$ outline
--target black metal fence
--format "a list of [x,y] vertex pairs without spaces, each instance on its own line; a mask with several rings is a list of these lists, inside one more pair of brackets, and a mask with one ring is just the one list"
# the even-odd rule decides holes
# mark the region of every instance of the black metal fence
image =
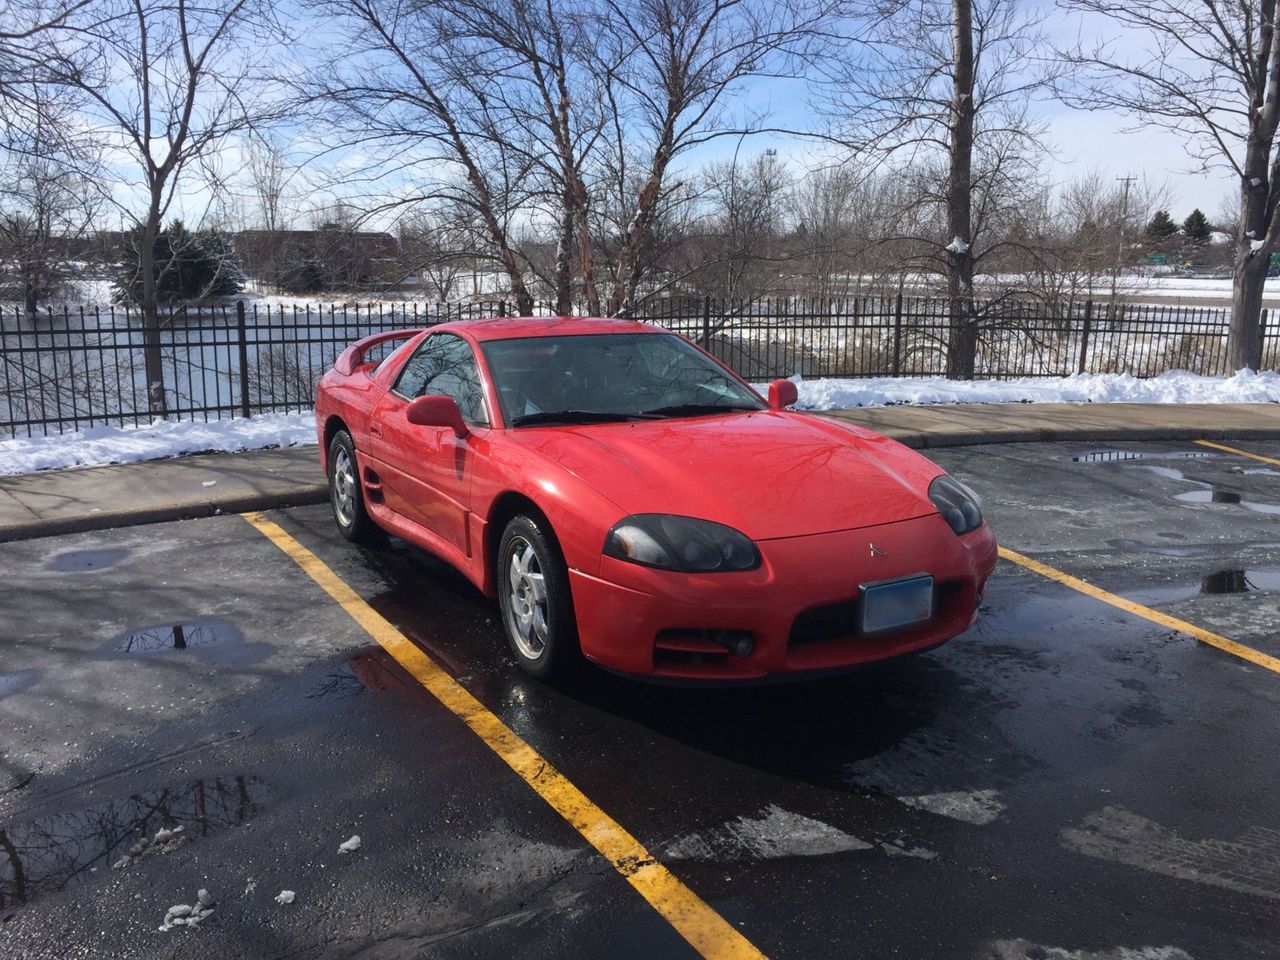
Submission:
[[[371,333],[391,329],[410,329],[463,318],[506,315],[506,303],[271,306],[253,303],[167,310],[159,324],[166,416],[206,420],[310,409],[315,381],[349,343]],[[949,321],[946,301],[898,296],[825,301],[791,299],[726,302],[703,297],[648,301],[636,315],[692,338],[748,379],[759,381],[777,376],[834,377],[928,376],[945,374]],[[0,435],[29,436],[97,426],[147,423],[153,418],[143,357],[144,329],[140,313],[123,308],[83,307],[47,311],[35,317],[0,308]],[[1215,308],[1084,303],[1056,311],[1034,302],[1003,300],[983,304],[975,371],[983,378],[1061,376],[1079,372],[1115,372],[1147,377],[1173,368],[1225,375],[1229,311]],[[1269,331],[1264,334],[1264,368],[1280,366],[1280,337]]]

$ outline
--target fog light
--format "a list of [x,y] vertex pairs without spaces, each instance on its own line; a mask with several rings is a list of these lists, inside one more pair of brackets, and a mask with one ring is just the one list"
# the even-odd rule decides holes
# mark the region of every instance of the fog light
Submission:
[[744,658],[750,655],[753,649],[753,639],[751,634],[741,631],[733,631],[729,630],[713,633],[710,638],[713,642],[724,647],[735,656]]

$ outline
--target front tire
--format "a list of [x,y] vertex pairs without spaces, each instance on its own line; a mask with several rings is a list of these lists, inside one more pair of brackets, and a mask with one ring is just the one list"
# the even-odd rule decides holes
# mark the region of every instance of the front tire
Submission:
[[504,530],[496,557],[498,596],[503,625],[515,659],[524,671],[540,679],[563,678],[581,663],[581,657],[567,569],[549,526],[544,519],[523,514],[513,517]]
[[330,500],[335,521],[343,537],[352,542],[369,543],[377,538],[378,529],[366,511],[354,445],[347,430],[339,430],[331,442],[328,455]]

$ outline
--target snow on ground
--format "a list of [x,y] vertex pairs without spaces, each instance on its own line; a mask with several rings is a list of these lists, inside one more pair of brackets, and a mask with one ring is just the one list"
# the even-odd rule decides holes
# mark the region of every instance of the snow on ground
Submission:
[[796,380],[799,387],[798,409],[814,410],[895,404],[921,404],[1037,402],[1042,403],[1124,402],[1135,403],[1231,403],[1280,402],[1280,374],[1269,371],[1258,373],[1245,369],[1228,378],[1204,376],[1183,371],[1170,371],[1153,378],[1139,379],[1127,374],[1088,374],[1059,378],[1025,378],[1006,380],[956,381],[938,377]]
[[[1148,379],[1113,374],[1007,380],[955,381],[939,377],[797,380],[800,396],[797,409],[815,410],[896,404],[1006,403],[1011,402],[1064,403],[1098,402],[1177,403],[1280,402],[1280,373],[1243,370],[1229,378],[1209,377],[1176,370]],[[158,420],[142,427],[100,427],[49,436],[0,440],[0,474],[16,474],[89,465],[133,462],[207,451],[231,452],[316,443],[315,423],[311,412],[266,414],[247,419],[200,422]]]
[[157,420],[149,425],[138,427],[99,427],[49,436],[0,440],[0,474],[30,473],[40,470],[149,460],[205,451],[230,452],[317,443],[314,415],[307,413],[271,413],[244,419],[203,422]]

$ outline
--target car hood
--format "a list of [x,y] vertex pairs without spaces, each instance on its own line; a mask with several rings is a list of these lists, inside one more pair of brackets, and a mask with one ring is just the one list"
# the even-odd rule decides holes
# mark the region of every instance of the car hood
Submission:
[[532,450],[583,480],[618,505],[624,514],[667,513],[696,517],[729,525],[756,540],[808,535],[906,520],[937,512],[927,497],[928,481],[944,471],[913,451],[884,437],[829,418],[788,412],[765,412],[579,426],[513,429],[506,434],[513,442]]

